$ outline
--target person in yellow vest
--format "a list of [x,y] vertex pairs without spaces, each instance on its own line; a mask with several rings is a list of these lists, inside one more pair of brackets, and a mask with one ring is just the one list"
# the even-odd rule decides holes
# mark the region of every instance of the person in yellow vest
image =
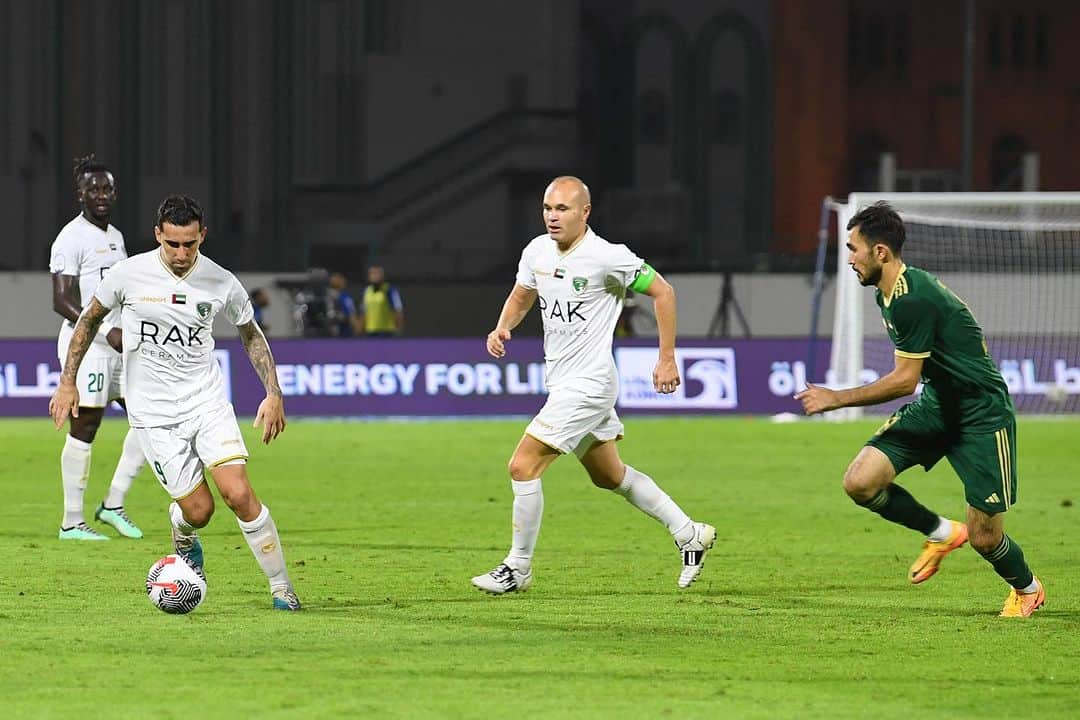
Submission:
[[404,313],[403,304],[398,290],[386,280],[386,274],[383,267],[375,265],[368,268],[368,285],[365,289],[360,310],[360,315],[365,335],[371,337],[391,337],[402,334],[404,326]]

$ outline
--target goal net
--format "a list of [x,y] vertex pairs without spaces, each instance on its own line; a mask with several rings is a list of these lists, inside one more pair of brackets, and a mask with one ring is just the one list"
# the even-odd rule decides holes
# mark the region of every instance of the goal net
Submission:
[[[893,346],[884,329],[872,288],[863,288],[847,263],[847,223],[859,209],[879,200],[891,202],[906,223],[904,262],[935,274],[968,304],[984,332],[993,358],[1006,381],[1018,412],[1044,414],[1080,412],[1080,193],[1031,193],[863,193],[850,195],[847,202],[834,205],[838,218],[838,269],[833,338],[828,384],[837,388],[867,383],[888,372],[894,365]],[[835,420],[855,418],[863,411],[875,413],[890,412],[907,400],[899,400],[886,405],[837,411]]]

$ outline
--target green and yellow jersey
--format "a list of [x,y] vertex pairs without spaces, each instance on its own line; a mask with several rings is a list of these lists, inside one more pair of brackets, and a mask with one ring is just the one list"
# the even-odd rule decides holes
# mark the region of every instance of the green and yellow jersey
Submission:
[[923,394],[921,402],[939,407],[947,426],[963,433],[995,432],[1013,419],[1014,409],[1006,384],[990,355],[981,329],[966,304],[934,275],[918,268],[904,265],[891,292],[887,297],[880,289],[875,296],[886,328],[899,357],[924,358],[922,370]]

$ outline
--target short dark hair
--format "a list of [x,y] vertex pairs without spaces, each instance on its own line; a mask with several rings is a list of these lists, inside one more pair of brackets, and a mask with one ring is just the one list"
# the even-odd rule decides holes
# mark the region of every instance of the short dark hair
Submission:
[[895,255],[900,255],[906,236],[904,223],[894,208],[886,201],[882,200],[861,209],[847,224],[847,231],[858,227],[861,234],[873,243],[882,243],[887,245]]
[[76,187],[84,175],[96,173],[100,172],[111,173],[111,171],[104,163],[97,161],[94,153],[91,153],[86,156],[73,158],[73,177]]
[[202,208],[196,200],[188,196],[180,194],[174,194],[165,198],[158,208],[156,224],[158,228],[162,228],[165,222],[181,227],[189,225],[197,221],[201,230],[204,226],[204,216]]

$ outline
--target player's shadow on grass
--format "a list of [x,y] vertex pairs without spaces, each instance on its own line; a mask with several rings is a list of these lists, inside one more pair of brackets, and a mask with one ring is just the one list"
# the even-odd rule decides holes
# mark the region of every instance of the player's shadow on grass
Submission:
[[[389,543],[353,542],[346,541],[336,542],[319,541],[308,547],[315,548],[343,548],[351,550],[363,550],[397,552],[405,550],[427,553],[434,551],[441,551],[457,553],[462,552],[481,554],[485,553],[496,554],[501,551],[505,551],[505,548],[496,548],[492,546],[443,545],[426,544],[422,545],[412,544]],[[290,531],[290,536],[297,534]]]
[[[440,606],[465,607],[487,604],[496,612],[529,612],[529,627],[560,632],[608,631],[611,627],[609,608],[602,602],[581,605],[581,595],[552,595],[534,592],[506,597],[493,597],[478,591],[470,594],[467,590],[457,597],[363,596],[320,599],[305,605],[304,612],[328,616],[343,616],[360,611],[365,618],[387,618],[387,612],[404,611],[402,621],[415,622],[417,610],[428,619],[432,609]],[[667,595],[673,599],[672,605],[700,604],[729,615],[752,616],[780,621],[786,618],[850,617],[853,611],[864,614],[866,621],[898,613],[926,618],[996,618],[998,610],[991,605],[985,608],[934,605],[920,602],[903,603],[875,602],[842,603],[827,595],[776,597],[718,593],[633,593],[652,596]],[[521,619],[491,615],[481,618],[449,618],[456,621],[479,626],[511,630],[520,628]],[[682,636],[687,633],[687,628],[648,624],[629,626],[620,622],[620,632]],[[1080,609],[1041,609],[1030,622],[1049,621],[1074,623],[1080,620]],[[541,618],[548,612],[563,614],[568,603],[574,605],[580,613],[577,624],[564,621],[545,622]],[[592,593],[588,598],[595,600],[602,597]]]

